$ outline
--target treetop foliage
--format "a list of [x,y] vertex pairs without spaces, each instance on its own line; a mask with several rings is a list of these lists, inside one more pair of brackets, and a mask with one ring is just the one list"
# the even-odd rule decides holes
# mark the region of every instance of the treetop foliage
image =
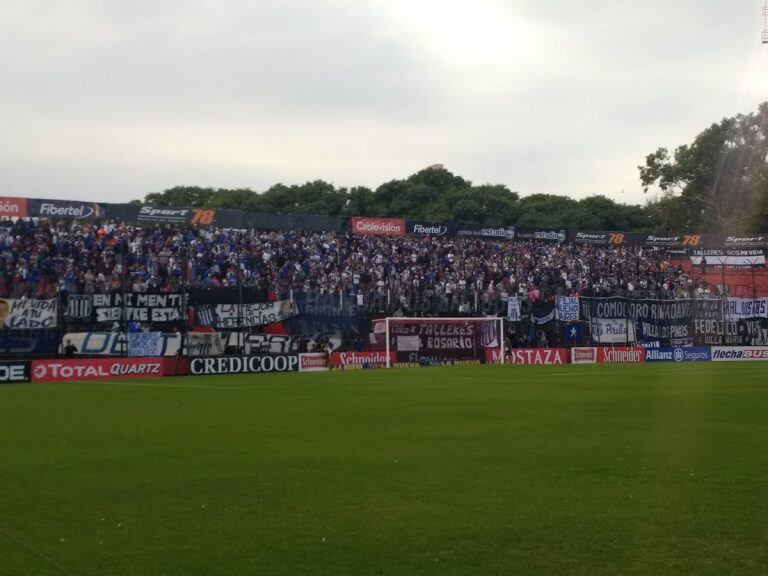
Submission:
[[158,207],[202,207],[272,213],[303,213],[345,217],[359,216],[396,217],[434,221],[454,221],[473,226],[498,226],[511,224],[540,227],[631,230],[648,230],[650,226],[642,207],[617,203],[604,196],[593,196],[577,201],[565,196],[538,194],[522,198],[501,184],[485,184],[477,185],[442,168],[427,168],[405,179],[386,182],[374,190],[366,187],[343,188],[321,180],[295,185],[276,184],[262,193],[247,189],[218,189],[193,186],[179,186],[145,196],[144,203]]
[[760,105],[756,113],[726,118],[702,131],[691,144],[681,145],[672,154],[665,148],[661,148],[646,157],[645,164],[639,167],[641,181],[646,191],[653,187],[659,188],[660,196],[646,207],[657,228],[668,230],[682,229],[732,233],[765,232],[768,228],[768,102]]
[[303,213],[344,217],[358,216],[397,217],[437,221],[452,221],[475,226],[515,225],[536,227],[681,233],[695,231],[741,233],[768,231],[768,103],[763,103],[756,113],[726,118],[702,131],[691,144],[681,145],[672,154],[663,147],[645,157],[645,164],[639,166],[640,180],[646,192],[654,188],[658,193],[643,206],[619,203],[601,194],[577,200],[562,195],[536,194],[522,197],[502,184],[475,184],[439,166],[429,167],[406,178],[385,182],[374,190],[362,186],[346,188],[321,180],[295,185],[276,184],[262,193],[249,189],[204,188],[195,186],[179,186],[145,196],[144,203],[159,207],[203,207],[273,213]]

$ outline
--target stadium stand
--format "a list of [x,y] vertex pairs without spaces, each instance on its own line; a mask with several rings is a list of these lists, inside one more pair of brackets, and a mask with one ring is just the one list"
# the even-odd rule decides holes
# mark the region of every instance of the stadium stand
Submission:
[[[566,344],[565,325],[550,314],[559,298],[625,298],[629,300],[692,300],[734,297],[756,298],[768,294],[768,270],[763,267],[696,266],[679,251],[640,243],[611,244],[567,242],[564,233],[544,234],[545,241],[521,233],[518,238],[395,234],[356,234],[351,231],[317,231],[249,229],[194,225],[187,222],[130,224],[118,220],[54,221],[44,218],[17,218],[0,220],[0,299],[56,299],[59,319],[51,339],[60,342],[66,335],[108,330],[120,332],[155,330],[178,333],[204,330],[212,303],[241,306],[261,302],[288,302],[297,305],[303,322],[273,323],[231,318],[225,328],[234,332],[282,334],[303,339],[303,347],[323,348],[321,338],[334,337],[334,348],[359,350],[370,346],[375,321],[390,316],[441,317],[507,317],[510,300],[521,301],[529,323],[509,317],[509,345],[522,346]],[[130,318],[124,309],[127,295],[181,295],[179,311],[156,318]],[[116,297],[99,318],[87,315],[73,320],[73,306],[97,295]],[[11,353],[10,336],[25,335],[6,326],[1,353]],[[588,341],[592,327],[588,324],[568,346]],[[583,234],[588,240],[601,234]]]

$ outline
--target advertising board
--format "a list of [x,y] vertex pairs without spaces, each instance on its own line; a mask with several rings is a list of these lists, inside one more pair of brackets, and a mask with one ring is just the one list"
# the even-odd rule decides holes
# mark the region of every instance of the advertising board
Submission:
[[155,358],[111,358],[107,359],[75,359],[53,360],[36,360],[32,362],[32,382],[85,381],[119,379],[130,378],[154,378],[163,376],[163,363],[161,359]]
[[699,362],[711,360],[711,349],[708,347],[660,347],[656,348],[647,348],[645,362]]
[[26,382],[30,382],[30,363],[23,361],[10,361],[6,362],[0,362],[0,384],[4,384]]
[[595,364],[597,361],[597,348],[593,347],[575,347],[571,349],[571,364]]
[[241,357],[237,356],[227,357],[201,357],[190,359],[189,370],[191,375],[208,375],[277,372],[299,371],[299,355],[268,355]]
[[712,347],[712,361],[720,362],[725,361],[768,361],[768,347]]
[[360,218],[351,218],[351,225],[352,233],[356,235],[378,235],[401,236],[406,235],[406,223],[404,219],[381,218],[374,218],[370,217]]
[[[363,351],[357,352],[352,351],[348,352],[333,352],[331,358],[332,365],[336,368],[355,368],[384,367],[387,363],[387,356],[385,351]],[[394,364],[396,356],[394,352],[390,352],[390,362]]]
[[303,353],[299,355],[299,371],[303,372],[320,371],[328,371],[328,358],[327,354],[321,353]]
[[545,349],[513,349],[509,351],[508,359],[511,364],[518,365],[559,365],[568,363],[568,349],[543,348]]
[[646,348],[641,347],[598,347],[597,363],[641,363],[645,361]]

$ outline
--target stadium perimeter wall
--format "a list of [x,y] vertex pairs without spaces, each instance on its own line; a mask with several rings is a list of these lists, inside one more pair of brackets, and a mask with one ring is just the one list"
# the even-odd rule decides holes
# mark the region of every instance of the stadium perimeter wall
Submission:
[[[379,352],[343,352],[331,354],[330,363],[327,355],[319,353],[251,356],[205,357],[186,359],[146,357],[88,358],[0,362],[0,384],[87,381],[97,382],[121,379],[150,379],[181,375],[197,375],[204,376],[278,372],[312,372],[333,369],[362,369],[383,367],[387,359]],[[575,347],[570,349],[556,348],[512,349],[505,359],[511,365],[563,365],[645,363],[768,361],[768,347],[730,347],[726,346],[704,347],[668,347],[654,348],[618,347]]]
[[680,234],[656,234],[621,231],[587,231],[550,228],[516,227],[511,223],[493,228],[481,228],[468,226],[455,222],[431,222],[398,218],[355,217],[343,218],[319,215],[286,213],[258,213],[221,209],[184,207],[164,208],[134,204],[97,203],[71,200],[0,197],[0,217],[13,218],[42,218],[54,220],[76,220],[93,222],[111,220],[137,225],[148,224],[165,224],[242,229],[281,230],[302,230],[322,232],[349,232],[362,235],[417,236],[462,236],[503,240],[534,240],[548,242],[602,245],[641,245],[681,251],[703,249],[756,250],[768,248],[768,232],[746,236],[727,234],[709,234],[692,231]]

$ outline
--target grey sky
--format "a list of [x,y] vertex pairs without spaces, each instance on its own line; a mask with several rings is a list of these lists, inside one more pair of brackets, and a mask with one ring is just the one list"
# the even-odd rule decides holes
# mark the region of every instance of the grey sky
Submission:
[[341,186],[376,185],[436,162],[477,183],[502,183],[522,193],[605,194],[622,201],[643,202],[636,167],[654,148],[687,142],[710,123],[726,115],[751,111],[768,98],[768,46],[760,46],[762,0],[526,0],[455,2],[443,0],[289,0],[85,1],[0,0],[0,195],[123,201],[179,184],[264,189],[277,182],[292,184],[320,177]]

